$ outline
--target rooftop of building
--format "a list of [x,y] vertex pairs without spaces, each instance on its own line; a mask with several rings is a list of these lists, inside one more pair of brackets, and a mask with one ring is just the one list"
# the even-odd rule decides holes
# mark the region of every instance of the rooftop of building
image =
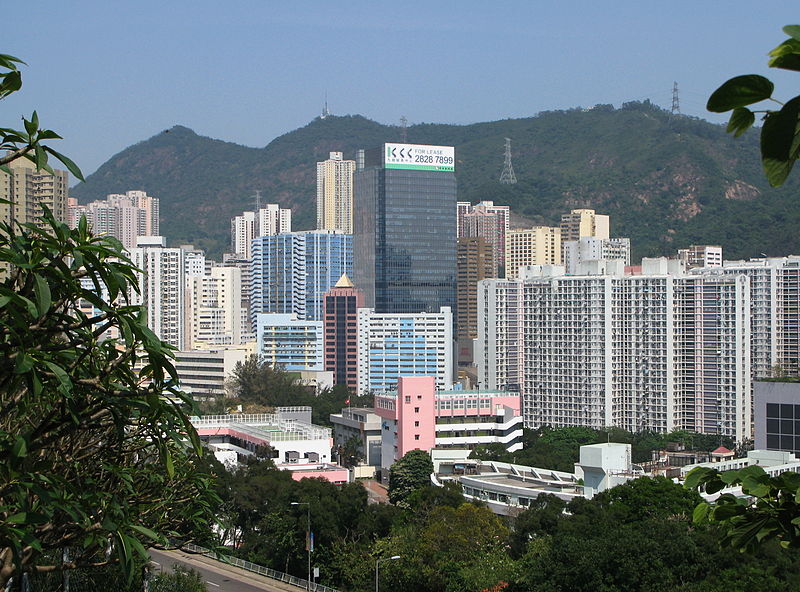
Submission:
[[331,429],[313,424],[291,415],[295,414],[305,416],[307,407],[289,408],[279,408],[277,413],[259,414],[236,414],[214,415],[190,418],[193,425],[198,431],[206,432],[201,435],[210,435],[209,432],[216,430],[233,430],[242,434],[266,443],[273,441],[312,440],[331,439]]

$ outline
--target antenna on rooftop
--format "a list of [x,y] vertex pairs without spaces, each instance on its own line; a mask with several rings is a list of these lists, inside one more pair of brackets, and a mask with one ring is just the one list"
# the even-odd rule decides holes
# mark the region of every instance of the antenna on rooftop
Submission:
[[513,168],[511,158],[511,138],[505,138],[505,156],[504,165],[499,182],[502,184],[516,184],[517,180]]
[[403,143],[407,143],[407,126],[408,122],[407,118],[403,115],[400,119],[401,129],[401,138]]
[[674,81],[672,92],[672,102],[671,111],[672,115],[681,114],[680,108],[679,97],[678,83]]

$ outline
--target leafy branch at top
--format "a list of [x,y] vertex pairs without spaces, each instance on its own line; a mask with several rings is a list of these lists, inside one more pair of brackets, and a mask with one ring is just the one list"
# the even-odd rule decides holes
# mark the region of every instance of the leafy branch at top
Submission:
[[[0,128],[0,171],[10,173],[6,165],[17,158],[24,157],[34,163],[38,169],[54,173],[48,162],[48,156],[56,157],[78,180],[85,180],[78,166],[69,158],[42,142],[62,138],[52,130],[40,128],[38,115],[35,110],[29,119],[22,117],[24,130],[18,130],[10,128]],[[22,83],[21,73],[17,66],[25,63],[12,55],[0,54],[0,100],[20,90]]]
[[[773,98],[774,84],[764,76],[752,74],[737,76],[725,82],[710,96],[706,106],[709,111],[720,113],[731,111],[727,131],[738,137],[755,124],[756,113],[764,115],[760,141],[763,168],[771,186],[776,187],[784,183],[800,154],[800,94],[785,103]],[[800,25],[787,25],[782,30],[790,37],[770,52],[769,66],[787,70],[800,71]],[[780,109],[750,110],[749,106],[769,99],[780,105]]]

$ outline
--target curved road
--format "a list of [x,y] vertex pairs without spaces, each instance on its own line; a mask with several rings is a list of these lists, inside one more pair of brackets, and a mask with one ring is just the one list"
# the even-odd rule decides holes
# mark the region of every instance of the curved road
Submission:
[[209,592],[302,592],[303,589],[244,570],[197,554],[192,554],[177,550],[164,551],[166,550],[149,549],[154,572],[161,570],[172,570],[173,565],[178,564],[191,568],[200,573],[205,582]]

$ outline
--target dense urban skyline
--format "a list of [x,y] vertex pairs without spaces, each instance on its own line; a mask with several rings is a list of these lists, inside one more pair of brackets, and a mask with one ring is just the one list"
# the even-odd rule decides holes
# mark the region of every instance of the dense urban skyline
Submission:
[[[473,2],[445,6],[410,2],[394,5],[308,3],[298,6],[237,2],[223,10],[207,1],[189,5],[147,2],[119,6],[93,1],[66,4],[48,1],[30,5],[10,5],[4,9],[8,22],[36,24],[9,28],[2,51],[26,60],[23,91],[0,105],[0,115],[9,123],[37,108],[43,121],[66,138],[59,147],[89,173],[118,151],[175,124],[184,124],[201,134],[251,146],[263,146],[277,136],[303,125],[321,112],[326,95],[333,114],[358,114],[393,125],[406,115],[410,124],[424,122],[464,123],[530,116],[542,111],[646,99],[669,109],[673,81],[679,81],[682,113],[718,121],[704,110],[708,93],[730,76],[746,72],[767,73],[766,53],[783,39],[780,28],[795,19],[794,3],[776,2],[758,6],[742,1],[718,5],[633,3],[552,5],[516,2],[496,6]],[[792,73],[769,71],[780,91],[791,87]]]

